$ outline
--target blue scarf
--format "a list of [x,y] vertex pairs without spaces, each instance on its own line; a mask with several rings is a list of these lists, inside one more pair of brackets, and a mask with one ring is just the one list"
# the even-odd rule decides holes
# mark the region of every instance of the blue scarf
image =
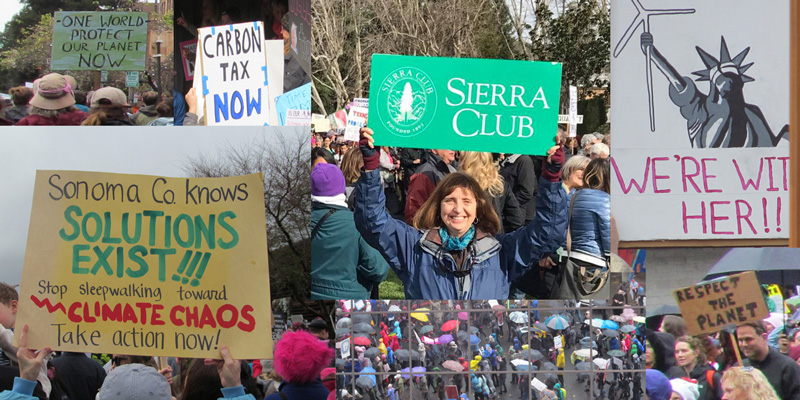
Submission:
[[472,225],[466,233],[460,238],[456,237],[451,237],[448,233],[445,227],[439,228],[439,233],[442,240],[442,245],[445,250],[450,251],[462,250],[466,248],[473,238],[475,233],[475,225]]

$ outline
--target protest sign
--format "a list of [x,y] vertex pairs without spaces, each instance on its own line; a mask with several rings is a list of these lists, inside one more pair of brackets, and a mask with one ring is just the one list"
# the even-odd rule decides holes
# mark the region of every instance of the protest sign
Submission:
[[195,64],[197,53],[197,42],[196,38],[191,40],[185,41],[179,43],[181,54],[181,58],[183,65],[185,80],[193,80],[194,76]]
[[[774,16],[789,14],[788,2],[754,3],[742,0],[710,0],[692,3],[691,8],[679,9],[667,1],[655,2],[652,7],[666,10],[658,15],[643,13],[629,0],[612,9],[612,101],[611,116],[614,141],[611,165],[612,209],[621,241],[652,241],[671,246],[669,241],[691,239],[709,240],[732,239],[783,239],[789,237],[788,150],[789,92],[786,83],[789,77],[789,20]],[[648,34],[638,28],[642,18],[651,18]],[[725,245],[751,245],[752,241],[741,244],[728,240]],[[744,25],[758,27],[745,32],[740,29]],[[643,42],[650,51],[642,53]]]
[[447,385],[445,386],[444,386],[446,394],[448,400],[458,400],[459,396],[459,394],[457,386],[453,385]]
[[577,135],[577,96],[577,86],[569,86],[569,128],[568,137],[576,137]]
[[262,177],[258,174],[226,178],[180,178],[73,171],[37,171],[33,203],[20,292],[18,324],[30,326],[28,345],[33,348],[49,347],[65,351],[204,358],[219,358],[219,346],[227,345],[235,358],[271,358],[273,347],[270,332],[269,282]]
[[360,129],[367,125],[368,109],[360,107],[354,106],[350,108],[347,120],[347,124],[345,129],[344,138],[347,141],[359,141],[360,135]]
[[309,126],[311,118],[311,110],[302,110],[288,109],[286,112],[285,126]]
[[202,93],[205,107],[204,113],[206,125],[268,125],[270,110],[268,72],[265,46],[263,38],[263,23],[258,21],[231,25],[200,28],[198,32],[198,52],[200,60]]
[[769,312],[761,292],[759,284],[754,271],[746,272],[699,283],[696,285],[675,290],[674,295],[690,334],[695,335],[716,332],[728,325],[741,325],[746,322],[760,320],[768,316]]
[[310,125],[311,98],[311,84],[308,83],[283,94],[279,96],[275,99],[275,105],[277,112],[280,125],[282,126],[286,126],[287,111],[291,109],[294,110],[305,110],[309,111],[308,115],[308,119],[305,125]]
[[370,127],[374,130],[375,145],[437,149],[466,150],[542,155],[555,144],[561,80],[561,63],[506,60],[399,56],[377,54],[372,56],[369,107]]
[[289,4],[288,18],[290,27],[290,48],[292,52],[292,56],[297,60],[307,75],[311,75],[310,65],[311,57],[311,0],[291,0]]
[[554,345],[556,349],[559,349],[563,347],[562,336],[560,335],[555,337],[554,338]]
[[369,108],[369,99],[367,98],[354,98],[354,100],[352,104],[353,106],[365,108]]
[[[268,81],[273,82],[283,82],[284,72],[284,59],[283,54],[284,48],[284,44],[283,40],[264,40],[267,56],[267,71]],[[269,98],[273,100],[283,94],[283,84],[274,84],[269,86]],[[276,109],[271,105],[269,119],[269,124],[275,126],[279,126],[279,121]]]
[[286,330],[286,315],[283,313],[277,312],[273,313],[273,317],[272,334],[273,343],[276,343],[282,336],[282,335]]
[[89,12],[59,11],[54,13],[53,37],[51,59],[51,69],[56,71],[65,70],[145,70],[145,54],[147,46],[147,13],[139,12]]

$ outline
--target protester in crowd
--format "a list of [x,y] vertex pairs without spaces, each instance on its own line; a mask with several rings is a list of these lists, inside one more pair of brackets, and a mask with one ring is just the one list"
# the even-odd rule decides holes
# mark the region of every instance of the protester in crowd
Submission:
[[419,209],[432,193],[442,179],[448,174],[455,171],[455,168],[451,165],[455,159],[455,152],[450,150],[430,150],[425,153],[425,162],[419,167],[414,175],[410,177],[404,211],[406,223],[412,224],[415,216]]
[[674,338],[680,337],[688,335],[688,329],[682,317],[674,315],[666,315],[662,320],[661,326],[658,331],[670,334]]
[[682,377],[685,372],[675,365],[674,350],[674,338],[669,334],[648,329],[646,332],[646,341],[645,364],[648,369],[655,369],[665,374],[671,379]]
[[590,151],[591,146],[602,141],[597,137],[595,133],[586,134],[581,137],[581,148],[578,154],[584,156],[589,157]]
[[220,20],[220,25],[225,25],[234,24],[242,22],[241,11],[238,7],[232,6],[233,7],[228,7],[221,13]]
[[610,152],[608,146],[602,143],[597,143],[592,145],[589,152],[589,158],[592,159],[601,158],[605,159],[609,157]]
[[353,194],[355,188],[355,184],[358,180],[361,174],[361,170],[363,167],[363,157],[358,149],[350,149],[344,156],[340,165],[345,179],[345,195],[348,208],[352,211],[354,208],[355,201]]
[[790,358],[769,347],[767,343],[767,333],[762,321],[757,321],[746,323],[737,327],[736,334],[741,352],[747,358],[742,362],[746,366],[751,366],[761,370],[780,398],[786,400],[800,400],[800,366]]
[[112,87],[104,87],[94,92],[91,99],[92,105],[90,109],[91,115],[81,124],[89,126],[130,126],[132,123],[127,113],[131,106],[127,101],[127,97],[122,90]]
[[130,120],[136,125],[143,126],[148,124],[159,117],[159,114],[156,108],[158,104],[159,96],[157,92],[153,91],[147,91],[142,94],[142,100],[145,106],[140,108],[133,116]]
[[779,397],[773,387],[762,372],[758,369],[750,367],[731,367],[725,371],[722,377],[723,400],[774,400],[794,398],[795,397]]
[[319,163],[327,163],[335,166],[337,164],[333,156],[330,152],[326,150],[321,147],[312,148],[311,155],[312,164],[312,168]]
[[646,398],[650,400],[668,400],[672,393],[672,387],[669,379],[664,374],[657,370],[651,369],[646,370]]
[[87,117],[86,113],[75,108],[74,88],[66,76],[56,73],[50,73],[34,82],[34,95],[30,102],[29,114],[20,120],[16,125],[22,126],[41,125],[79,125]]
[[172,99],[169,99],[160,103],[156,108],[158,117],[150,122],[147,126],[170,126],[174,125],[174,119],[172,105]]
[[490,198],[494,210],[501,220],[501,229],[499,233],[511,232],[523,226],[524,222],[524,211],[520,207],[509,186],[499,173],[498,168],[493,162],[491,153],[481,152],[462,152],[460,159],[459,170],[473,177]]
[[533,161],[530,156],[519,154],[508,154],[500,164],[500,173],[509,186],[516,199],[519,206],[524,212],[526,225],[532,221],[536,212],[536,200],[537,178]]
[[591,160],[585,156],[575,155],[565,162],[562,172],[562,180],[564,188],[568,193],[573,193],[573,190],[583,187],[584,183],[583,178],[585,168]]
[[52,362],[58,372],[65,389],[70,399],[86,399],[93,398],[101,387],[106,377],[106,372],[98,363],[88,357],[84,353],[72,352],[63,352],[60,356],[53,359]]
[[30,108],[29,103],[33,97],[34,93],[30,88],[23,86],[10,88],[9,93],[11,95],[13,106],[4,110],[5,118],[9,120],[14,124],[18,122],[23,118],[28,115]]
[[392,216],[402,216],[403,208],[400,203],[400,200],[396,193],[395,187],[397,174],[399,167],[399,160],[395,160],[392,156],[389,147],[385,146],[380,148],[380,174],[386,200],[387,209]]
[[[361,148],[364,158],[365,170],[356,186],[356,225],[368,243],[379,250],[403,281],[407,299],[490,299],[507,298],[511,281],[538,259],[542,251],[535,248],[542,243],[552,240],[563,241],[556,238],[541,239],[535,232],[542,221],[536,220],[527,226],[512,232],[495,236],[500,227],[500,220],[492,208],[488,197],[473,178],[463,173],[450,174],[441,181],[416,215],[412,227],[390,217],[384,208],[385,201],[377,170],[379,154],[372,146],[372,130],[363,127]],[[560,170],[563,159],[563,148],[553,148],[548,173],[554,177],[560,190]],[[542,202],[553,201],[543,197]]]
[[675,339],[675,357],[677,365],[684,370],[685,376],[697,381],[699,394],[700,398],[704,400],[720,400],[722,396],[721,373],[716,371],[712,366],[708,364],[705,351],[700,340],[690,336],[683,336]]
[[374,286],[386,279],[388,272],[388,265],[378,252],[367,244],[355,228],[352,212],[348,210],[345,198],[345,180],[341,172],[335,164],[319,163],[314,168],[311,175],[312,201],[311,285],[311,299],[366,299]]
[[[306,332],[286,332],[276,344],[274,351],[274,363],[275,369],[284,379],[284,383],[279,387],[279,392],[268,397],[264,400],[292,400],[325,399],[329,394],[329,390],[325,387],[320,378],[321,371],[328,366],[333,355],[333,349],[329,349],[326,343],[319,341],[318,338]],[[284,397],[279,393],[283,393]]]
[[682,378],[670,380],[672,392],[670,400],[697,400],[701,398],[698,389],[698,383]]

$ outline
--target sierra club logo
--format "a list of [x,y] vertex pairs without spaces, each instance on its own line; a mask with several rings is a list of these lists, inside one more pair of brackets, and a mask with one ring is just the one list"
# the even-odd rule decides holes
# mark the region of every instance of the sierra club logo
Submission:
[[393,134],[407,137],[417,135],[427,128],[436,113],[437,103],[436,90],[431,79],[426,73],[419,69],[411,67],[403,67],[391,72],[381,83],[379,95],[379,104],[385,104],[378,109],[384,124]]

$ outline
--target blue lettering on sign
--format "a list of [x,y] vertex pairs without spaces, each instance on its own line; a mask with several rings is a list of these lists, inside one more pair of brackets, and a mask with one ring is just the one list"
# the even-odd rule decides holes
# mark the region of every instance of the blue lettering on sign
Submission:
[[203,95],[205,96],[209,94],[209,91],[207,87],[208,76],[204,76],[202,77],[203,91]]
[[221,98],[219,94],[214,94],[214,100],[215,122],[220,122],[224,118],[225,121],[232,119],[237,120],[245,116],[245,111],[248,117],[261,114],[261,89],[259,88],[256,96],[250,97],[250,89],[247,89],[244,96],[238,91],[234,91],[229,97],[229,93],[222,93]]
[[268,85],[267,72],[267,66],[262,66],[261,68],[264,73],[264,86],[266,86]]

